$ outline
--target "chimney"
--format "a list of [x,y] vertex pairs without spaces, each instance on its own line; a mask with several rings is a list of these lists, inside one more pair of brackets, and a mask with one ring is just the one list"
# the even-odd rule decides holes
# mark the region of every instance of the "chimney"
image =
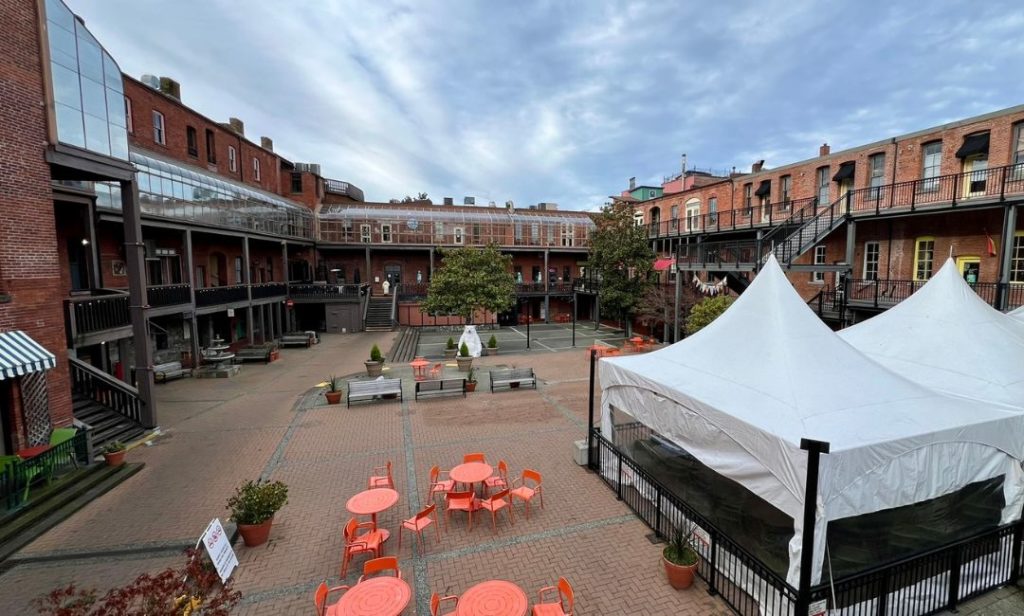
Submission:
[[269,151],[273,151],[273,142],[271,138],[265,136],[261,136],[260,141],[261,147]]
[[636,187],[636,178],[632,176],[629,180],[629,190],[631,191],[635,189]]
[[244,123],[239,119],[234,117],[230,117],[228,122],[228,126],[232,131],[241,136],[244,136]]
[[830,153],[830,146],[826,143],[824,143],[819,149],[819,156],[824,157],[824,156],[828,156]]
[[161,92],[179,101],[181,100],[181,92],[180,83],[168,77],[161,76],[159,79],[159,88]]
[[463,205],[475,205],[475,197],[466,196],[463,200]]
[[443,200],[443,205],[447,206],[451,206],[455,203],[452,197],[444,197]]
[[752,164],[751,173],[757,173],[762,171],[765,160],[761,160],[757,161]]

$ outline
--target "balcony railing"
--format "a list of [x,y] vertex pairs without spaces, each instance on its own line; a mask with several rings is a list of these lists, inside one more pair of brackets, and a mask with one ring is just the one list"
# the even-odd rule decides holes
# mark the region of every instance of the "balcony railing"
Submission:
[[325,190],[330,193],[347,196],[357,201],[364,201],[364,194],[361,189],[347,182],[329,179],[325,179],[324,184]]
[[106,330],[130,326],[129,305],[129,297],[127,293],[119,292],[99,292],[103,294],[71,298],[65,301],[69,341],[73,342],[80,336]]
[[572,287],[574,291],[584,293],[596,293],[600,291],[601,285],[600,279],[593,277],[583,277],[581,278],[577,278],[572,281]]
[[651,239],[704,234],[722,231],[747,229],[778,225],[802,212],[813,212],[817,201],[814,197],[797,200],[788,200],[773,204],[757,205],[750,207],[689,216],[679,219],[672,219],[648,224],[648,232]]
[[402,283],[397,287],[396,294],[401,300],[410,300],[424,298],[426,297],[429,285],[426,283]]
[[221,304],[226,304],[246,301],[248,298],[247,285],[237,285],[203,288],[195,290],[196,307],[203,307]]
[[346,284],[291,284],[289,288],[289,297],[293,299],[304,300],[358,299],[362,289],[368,285]]
[[[848,281],[849,289],[845,303],[855,307],[890,308],[907,298],[923,286],[927,281],[883,279],[876,280],[864,279],[852,279]],[[1000,296],[1004,294],[1007,298],[1007,310],[1015,309],[1024,304],[1024,284],[1019,283],[977,282],[970,285],[980,298],[993,307],[999,307]],[[840,293],[839,302],[844,299]]]
[[264,299],[272,297],[283,296],[287,295],[287,285],[282,282],[269,282],[265,283],[259,283],[251,285],[252,299]]
[[159,307],[191,303],[191,288],[189,284],[172,284],[168,285],[151,285],[147,287],[147,296],[149,305],[155,307]]
[[697,266],[718,267],[729,266],[734,267],[752,265],[758,261],[758,244],[756,240],[732,240],[734,241],[707,242],[680,246],[679,263],[681,267],[690,266]]

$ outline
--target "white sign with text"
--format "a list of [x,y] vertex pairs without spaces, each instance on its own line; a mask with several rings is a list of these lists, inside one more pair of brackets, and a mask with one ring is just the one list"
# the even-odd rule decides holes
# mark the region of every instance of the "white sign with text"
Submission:
[[203,534],[201,540],[222,582],[226,582],[239,563],[219,518],[214,518],[209,524]]

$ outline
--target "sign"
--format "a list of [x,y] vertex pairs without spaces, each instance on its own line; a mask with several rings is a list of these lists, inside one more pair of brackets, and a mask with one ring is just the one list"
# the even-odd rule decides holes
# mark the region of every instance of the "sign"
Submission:
[[294,306],[294,301],[291,299],[287,299],[285,302],[286,307],[291,308]]
[[230,317],[234,317],[235,315],[235,310],[232,308],[228,308],[227,311],[227,316]]
[[200,539],[204,546],[222,582],[225,583],[239,563],[219,518],[214,518],[209,524]]
[[810,604],[808,612],[808,616],[827,616],[828,611],[827,608],[827,600],[824,599]]

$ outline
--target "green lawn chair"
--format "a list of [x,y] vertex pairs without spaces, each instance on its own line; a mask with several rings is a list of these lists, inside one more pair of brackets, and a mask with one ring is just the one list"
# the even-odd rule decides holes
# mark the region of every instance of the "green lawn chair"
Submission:
[[[50,437],[50,445],[54,447],[58,446],[72,439],[76,436],[78,429],[71,426],[71,428],[57,428],[52,431]],[[76,468],[78,468],[77,453],[73,447],[69,452],[70,463]],[[53,470],[51,467],[51,477]]]
[[[9,456],[0,456],[0,472],[10,473],[9,477],[14,481],[11,487],[11,494],[9,497],[9,506],[14,506],[27,500],[31,484],[34,478],[41,474],[44,469],[41,465],[33,464],[27,464],[19,457],[15,455]],[[17,495],[15,491],[23,480],[24,486],[20,501],[16,500]]]

